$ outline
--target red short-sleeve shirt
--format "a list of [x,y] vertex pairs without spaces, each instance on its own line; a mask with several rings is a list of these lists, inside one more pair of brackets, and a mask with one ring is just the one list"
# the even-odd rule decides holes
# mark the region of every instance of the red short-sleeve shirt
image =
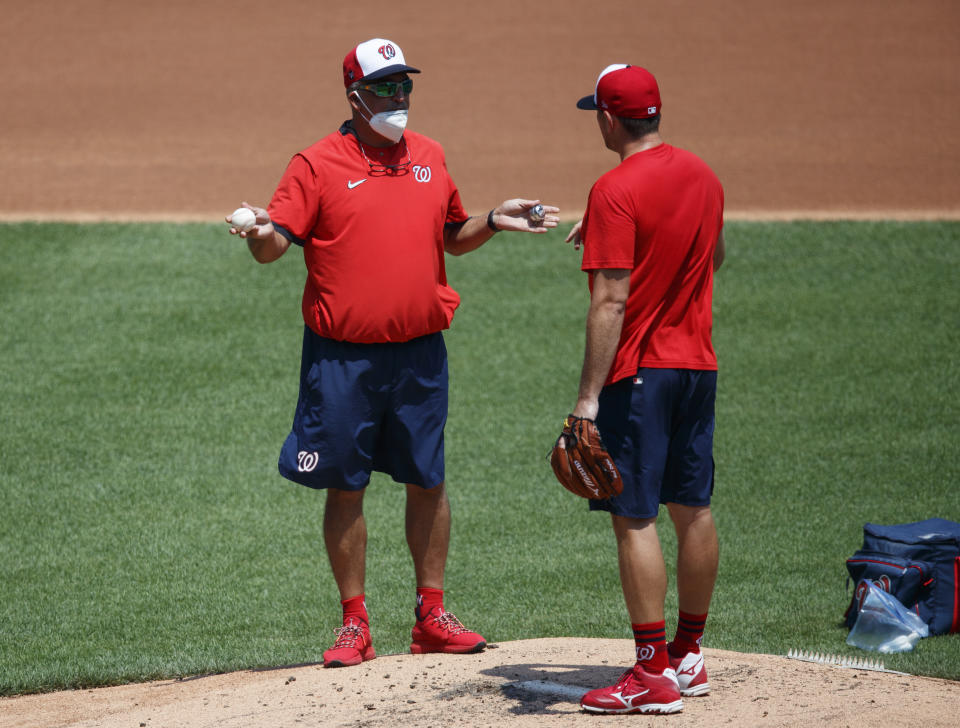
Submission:
[[445,272],[443,234],[445,222],[460,223],[467,219],[456,187],[447,171],[442,146],[427,137],[407,130],[401,143],[385,149],[363,147],[368,159],[375,164],[395,164],[406,161],[409,150],[410,163],[403,174],[388,174],[373,172],[354,135],[343,128],[292,157],[268,207],[272,222],[282,227],[295,242],[303,246],[307,277],[301,306],[305,323],[320,336],[357,343],[401,342],[447,328],[459,303],[459,295],[448,285]]
[[711,339],[712,317],[713,255],[723,223],[723,188],[713,171],[694,154],[665,143],[629,156],[594,183],[582,227],[584,247],[583,270],[590,272],[591,291],[595,269],[630,269],[630,288],[620,340],[607,384],[635,374],[639,367],[717,370],[717,362]]

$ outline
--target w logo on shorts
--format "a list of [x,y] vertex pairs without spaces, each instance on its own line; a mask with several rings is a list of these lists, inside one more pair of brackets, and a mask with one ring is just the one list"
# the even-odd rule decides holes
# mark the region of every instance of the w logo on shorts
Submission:
[[297,456],[299,472],[312,472],[318,464],[318,452],[312,452],[300,451]]

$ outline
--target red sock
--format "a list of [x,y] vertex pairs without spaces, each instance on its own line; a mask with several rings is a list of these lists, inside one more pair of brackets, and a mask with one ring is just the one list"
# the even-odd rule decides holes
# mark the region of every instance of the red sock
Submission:
[[666,650],[665,621],[661,620],[656,622],[643,624],[632,624],[636,647],[637,664],[641,665],[647,672],[659,674],[669,667],[669,663]]
[[676,635],[670,646],[670,653],[676,657],[692,652],[699,653],[704,631],[707,614],[697,615],[679,611]]
[[349,618],[354,618],[362,621],[365,625],[369,625],[369,619],[365,604],[365,594],[360,595],[347,599],[341,601],[343,612],[343,622],[345,625]]
[[417,620],[423,620],[433,609],[438,608],[439,612],[443,612],[443,601],[444,591],[440,589],[422,587],[418,587],[416,591],[417,597],[417,605],[415,611]]

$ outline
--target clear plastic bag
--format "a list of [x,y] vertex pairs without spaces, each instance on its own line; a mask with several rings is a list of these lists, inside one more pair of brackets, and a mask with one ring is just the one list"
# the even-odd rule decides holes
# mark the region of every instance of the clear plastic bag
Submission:
[[929,635],[929,628],[918,615],[906,609],[900,601],[868,580],[864,580],[867,588],[857,619],[846,640],[847,644],[858,648],[886,653],[906,652],[912,650],[920,639]]

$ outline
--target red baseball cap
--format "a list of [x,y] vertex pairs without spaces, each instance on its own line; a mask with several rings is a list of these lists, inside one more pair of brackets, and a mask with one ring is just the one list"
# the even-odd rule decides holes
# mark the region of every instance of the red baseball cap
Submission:
[[372,81],[396,73],[404,72],[409,73],[420,73],[420,70],[406,65],[403,53],[399,46],[391,41],[380,38],[375,38],[359,44],[346,55],[343,64],[344,83],[346,88],[358,81]]
[[661,100],[658,85],[653,75],[644,68],[623,64],[612,64],[605,68],[598,78],[594,95],[584,97],[577,102],[577,108],[588,110],[603,109],[618,117],[639,119],[653,117],[661,112]]

